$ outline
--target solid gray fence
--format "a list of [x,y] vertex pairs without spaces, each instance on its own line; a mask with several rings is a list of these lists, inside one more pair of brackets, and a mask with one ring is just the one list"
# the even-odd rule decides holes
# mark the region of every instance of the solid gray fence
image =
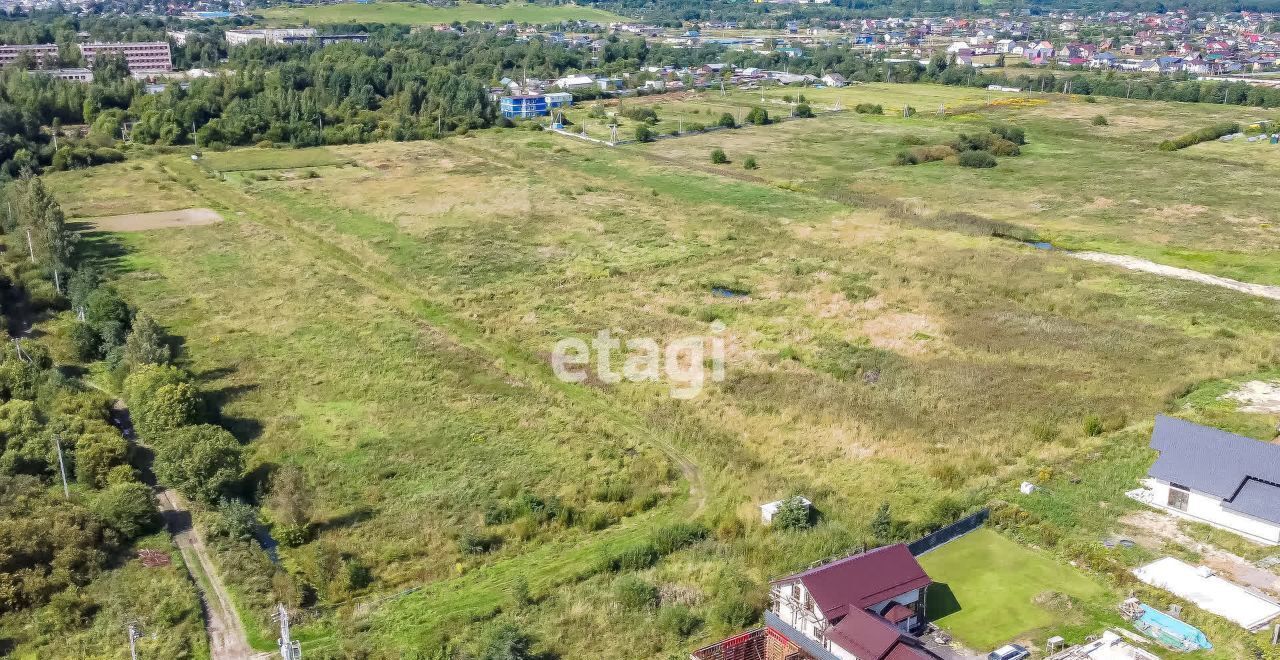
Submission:
[[971,532],[982,526],[989,517],[990,509],[984,509],[934,532],[911,543],[908,547],[913,556],[919,556],[932,550],[948,542]]

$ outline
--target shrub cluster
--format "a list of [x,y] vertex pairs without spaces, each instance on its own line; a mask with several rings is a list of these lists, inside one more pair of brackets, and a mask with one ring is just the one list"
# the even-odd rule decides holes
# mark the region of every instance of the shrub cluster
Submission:
[[1199,143],[1217,139],[1223,136],[1240,132],[1240,124],[1233,122],[1221,122],[1208,127],[1161,142],[1158,148],[1162,151],[1173,151],[1189,147]]
[[633,106],[625,109],[620,113],[625,117],[634,121],[643,122],[652,125],[658,123],[658,117],[656,112],[652,107],[638,106]]
[[858,103],[854,109],[856,113],[863,114],[884,115],[883,106],[879,104],[863,103]]
[[[940,160],[946,160],[965,167],[982,168],[996,167],[996,156],[1020,156],[1020,145],[1027,144],[1023,128],[1006,124],[997,124],[989,127],[987,132],[971,133],[962,133],[949,145],[922,146],[899,152],[894,159],[894,165],[913,165]],[[904,145],[916,144],[922,141],[919,137],[907,135],[899,139]]]
[[980,151],[987,152],[993,156],[1015,156],[1020,155],[1020,149],[1017,143],[1002,137],[996,133],[960,134],[955,142],[951,145],[954,150],[960,153],[972,151]]
[[60,170],[71,169],[119,162],[125,160],[125,155],[120,151],[114,148],[106,147],[91,148],[87,146],[63,146],[56,151],[51,161],[51,169]]
[[994,168],[997,164],[996,158],[990,152],[981,150],[969,150],[959,154],[958,163],[962,166],[976,168]]
[[914,165],[946,159],[955,155],[956,151],[953,147],[945,145],[935,145],[918,147],[903,151],[896,155],[894,165]]

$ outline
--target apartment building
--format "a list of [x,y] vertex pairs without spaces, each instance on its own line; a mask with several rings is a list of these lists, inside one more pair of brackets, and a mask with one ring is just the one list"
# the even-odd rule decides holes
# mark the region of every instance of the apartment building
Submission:
[[276,45],[286,43],[287,40],[300,38],[304,40],[315,37],[317,32],[315,28],[282,28],[280,29],[256,29],[226,30],[224,35],[229,47],[241,46],[256,40],[260,40],[266,43]]
[[170,46],[166,40],[159,42],[133,42],[87,43],[79,45],[86,66],[92,67],[96,57],[101,54],[123,54],[131,73],[168,72],[173,70]]
[[46,60],[56,60],[58,56],[58,44],[33,44],[31,45],[0,45],[0,66],[6,66],[12,63],[25,53],[31,57],[36,66],[42,66]]

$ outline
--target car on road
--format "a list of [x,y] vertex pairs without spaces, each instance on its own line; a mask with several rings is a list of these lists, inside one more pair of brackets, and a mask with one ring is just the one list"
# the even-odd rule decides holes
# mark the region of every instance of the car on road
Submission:
[[992,652],[987,656],[987,660],[1024,660],[1030,657],[1030,652],[1025,648],[1016,644],[1010,644],[1001,647]]

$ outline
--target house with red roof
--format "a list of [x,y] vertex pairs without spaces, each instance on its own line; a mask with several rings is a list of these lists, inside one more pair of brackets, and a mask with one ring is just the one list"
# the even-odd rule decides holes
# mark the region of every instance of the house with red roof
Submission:
[[912,633],[924,626],[925,591],[931,580],[905,545],[898,544],[882,547],[772,581],[770,609],[765,613],[765,626],[694,652],[691,660],[934,660],[938,657],[927,650]]

